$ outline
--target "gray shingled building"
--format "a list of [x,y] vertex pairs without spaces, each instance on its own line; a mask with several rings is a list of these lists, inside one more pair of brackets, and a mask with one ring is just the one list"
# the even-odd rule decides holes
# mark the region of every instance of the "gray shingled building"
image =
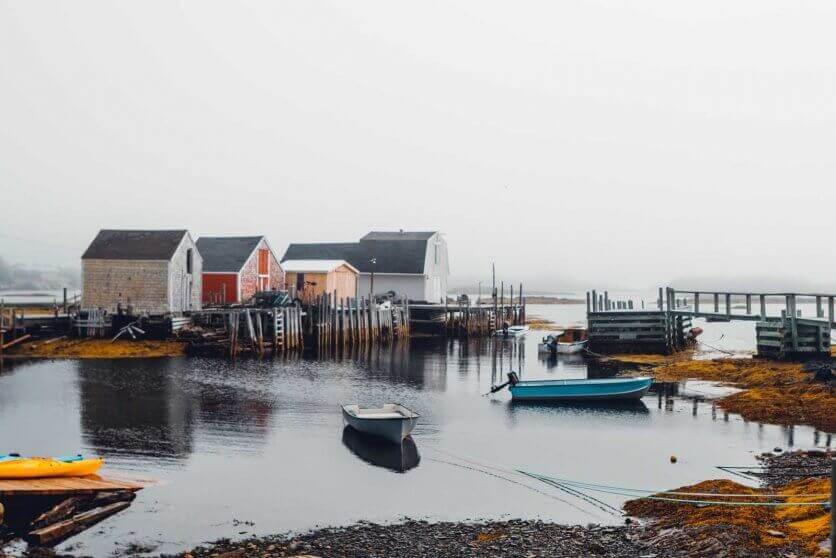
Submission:
[[114,313],[119,303],[124,309],[130,304],[135,314],[147,313],[151,315],[176,314],[201,308],[202,259],[188,230],[101,230],[82,256],[82,272],[83,284],[82,305],[86,308],[102,308]]

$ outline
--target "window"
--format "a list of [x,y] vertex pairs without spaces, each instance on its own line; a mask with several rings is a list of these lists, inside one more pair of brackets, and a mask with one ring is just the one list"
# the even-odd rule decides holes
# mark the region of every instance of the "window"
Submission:
[[305,278],[305,277],[304,273],[297,273],[296,282],[296,286],[297,292],[302,292],[304,288]]
[[258,249],[258,275],[269,275],[269,251],[266,249]]
[[186,270],[187,274],[192,274],[193,272],[193,250],[191,249],[187,249],[186,258]]

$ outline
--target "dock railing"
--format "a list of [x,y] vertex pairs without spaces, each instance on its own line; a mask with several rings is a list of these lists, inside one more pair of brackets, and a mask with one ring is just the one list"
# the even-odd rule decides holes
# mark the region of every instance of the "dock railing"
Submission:
[[[632,301],[611,300],[608,291],[599,292],[595,290],[587,292],[587,311],[590,328],[590,344],[606,345],[606,341],[622,343],[620,349],[629,348],[630,342],[652,341],[668,349],[677,349],[677,342],[670,346],[668,326],[658,326],[654,332],[636,329],[638,312],[666,323],[672,318],[688,319],[688,327],[692,318],[704,318],[710,321],[756,321],[758,355],[784,357],[793,354],[824,354],[830,352],[831,329],[836,328],[834,309],[836,294],[791,292],[713,291],[659,287],[655,310],[647,310],[643,301],[639,310]],[[803,317],[798,303],[808,299],[815,309],[815,316]],[[674,325],[673,335],[679,335],[686,322]],[[774,305],[777,300],[782,308],[770,314],[770,304]],[[603,335],[600,329],[609,329],[608,335]]]

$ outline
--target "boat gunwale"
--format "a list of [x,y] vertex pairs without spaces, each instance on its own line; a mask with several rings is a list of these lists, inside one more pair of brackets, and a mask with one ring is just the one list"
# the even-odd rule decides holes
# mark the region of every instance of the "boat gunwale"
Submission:
[[[421,415],[408,408],[398,403],[395,404],[410,412],[411,416],[402,415],[401,417],[376,417],[372,415],[362,416],[354,413],[346,408],[352,406],[362,409],[359,405],[341,405],[342,411],[354,418],[361,420],[369,420],[382,421],[397,420],[399,421],[419,419]],[[378,408],[365,408],[368,409],[380,409]]]
[[594,379],[582,378],[553,379],[519,380],[512,388],[521,387],[547,387],[551,385],[559,386],[588,384],[595,385],[613,385],[639,383],[643,384],[649,381],[652,385],[652,377],[646,377],[614,378],[592,378]]

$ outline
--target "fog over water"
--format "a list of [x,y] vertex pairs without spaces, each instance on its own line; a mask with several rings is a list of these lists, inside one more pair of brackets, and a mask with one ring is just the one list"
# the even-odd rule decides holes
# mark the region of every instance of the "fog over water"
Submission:
[[768,283],[820,284],[836,271],[832,248],[836,130],[834,3],[748,0],[729,2],[497,2],[267,2],[0,2],[0,253],[7,261],[33,266],[77,266],[79,256],[99,228],[188,228],[195,234],[267,234],[280,253],[289,242],[355,240],[371,229],[432,229],[447,233],[454,286],[488,278],[492,259],[505,279],[526,282],[532,289],[579,288],[594,283],[612,288],[640,287],[700,275],[717,284],[738,277],[769,278]]

